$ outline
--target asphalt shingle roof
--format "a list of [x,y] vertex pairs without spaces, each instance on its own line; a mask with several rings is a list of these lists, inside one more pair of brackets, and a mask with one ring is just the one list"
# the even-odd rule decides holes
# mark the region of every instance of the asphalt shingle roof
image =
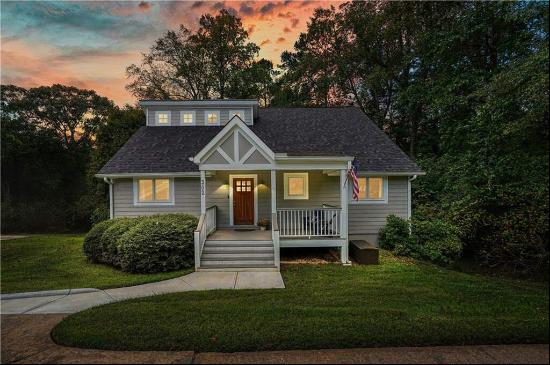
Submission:
[[[258,117],[250,128],[255,133],[276,153],[286,153],[290,155],[344,155],[357,157],[360,172],[397,172],[418,173],[422,170],[383,132],[356,107],[343,107],[341,108],[270,108],[260,109]],[[205,146],[224,127],[141,127],[98,173],[104,174],[159,173],[192,172],[198,171],[198,166],[189,160]]]

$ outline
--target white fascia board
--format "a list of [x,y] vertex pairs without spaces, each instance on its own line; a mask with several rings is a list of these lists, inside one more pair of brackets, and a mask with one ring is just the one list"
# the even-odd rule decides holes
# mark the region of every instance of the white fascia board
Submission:
[[414,175],[422,176],[426,175],[426,172],[375,172],[369,171],[367,172],[363,172],[359,171],[357,176],[416,176]]
[[121,178],[142,177],[154,177],[158,176],[162,177],[166,176],[167,177],[200,177],[200,172],[173,172],[171,173],[128,173],[106,174],[96,174],[95,177],[98,178]]
[[324,161],[332,162],[336,161],[337,162],[342,162],[353,161],[354,157],[350,156],[306,156],[308,155],[300,156],[289,156],[286,154],[275,154],[275,160],[282,162],[326,162]]
[[248,107],[258,105],[258,100],[254,100],[250,99],[251,100],[140,100],[139,102],[140,106],[187,106],[185,107],[194,106],[222,106],[226,107],[237,106],[241,106]]

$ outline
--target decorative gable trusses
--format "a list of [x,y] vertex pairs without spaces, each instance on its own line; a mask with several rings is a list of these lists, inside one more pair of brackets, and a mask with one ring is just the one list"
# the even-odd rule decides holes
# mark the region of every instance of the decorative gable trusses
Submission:
[[192,158],[192,161],[200,165],[201,170],[214,170],[218,169],[231,170],[268,169],[273,165],[275,159],[275,155],[271,149],[255,134],[250,129],[238,116],[234,116],[231,120],[197,155]]

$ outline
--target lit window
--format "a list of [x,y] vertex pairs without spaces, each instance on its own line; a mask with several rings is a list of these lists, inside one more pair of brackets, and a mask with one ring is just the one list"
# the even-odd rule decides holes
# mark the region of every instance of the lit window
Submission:
[[206,124],[209,125],[219,125],[220,118],[219,117],[219,112],[217,111],[208,111],[205,113],[206,117]]
[[237,116],[243,121],[245,120],[244,111],[242,110],[230,110],[229,113],[229,120],[233,119],[233,117]]
[[157,124],[162,125],[164,125],[169,124],[170,120],[170,114],[167,112],[157,112]]
[[386,178],[380,177],[358,177],[359,193],[359,201],[382,201],[382,202],[386,200]]
[[193,112],[182,112],[181,117],[181,123],[185,125],[192,125],[195,123],[194,118],[195,120],[195,116]]
[[284,198],[288,200],[297,199],[309,199],[308,186],[308,173],[284,173]]
[[170,202],[171,198],[171,188],[170,179],[138,179],[137,184],[138,193],[137,191],[138,202],[143,203]]

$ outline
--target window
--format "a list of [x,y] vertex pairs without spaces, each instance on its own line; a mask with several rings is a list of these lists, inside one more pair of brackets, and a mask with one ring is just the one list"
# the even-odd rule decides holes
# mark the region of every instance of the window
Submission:
[[231,120],[234,116],[238,116],[244,123],[245,119],[245,115],[244,110],[230,110],[229,113],[229,120]]
[[358,177],[359,193],[359,201],[352,200],[352,202],[367,202],[386,203],[387,201],[387,178],[383,177]]
[[180,124],[183,125],[194,125],[195,123],[195,112],[193,111],[182,111],[180,114]]
[[135,204],[156,204],[160,203],[169,204],[173,204],[173,180],[166,178],[148,178],[144,179],[137,179],[134,184],[135,194]]
[[219,111],[205,111],[206,126],[207,125],[220,125],[220,115]]
[[308,173],[284,173],[284,199],[288,200],[309,199],[308,184]]
[[158,111],[160,112],[156,112],[156,124],[159,125],[169,125],[170,123],[170,112]]

